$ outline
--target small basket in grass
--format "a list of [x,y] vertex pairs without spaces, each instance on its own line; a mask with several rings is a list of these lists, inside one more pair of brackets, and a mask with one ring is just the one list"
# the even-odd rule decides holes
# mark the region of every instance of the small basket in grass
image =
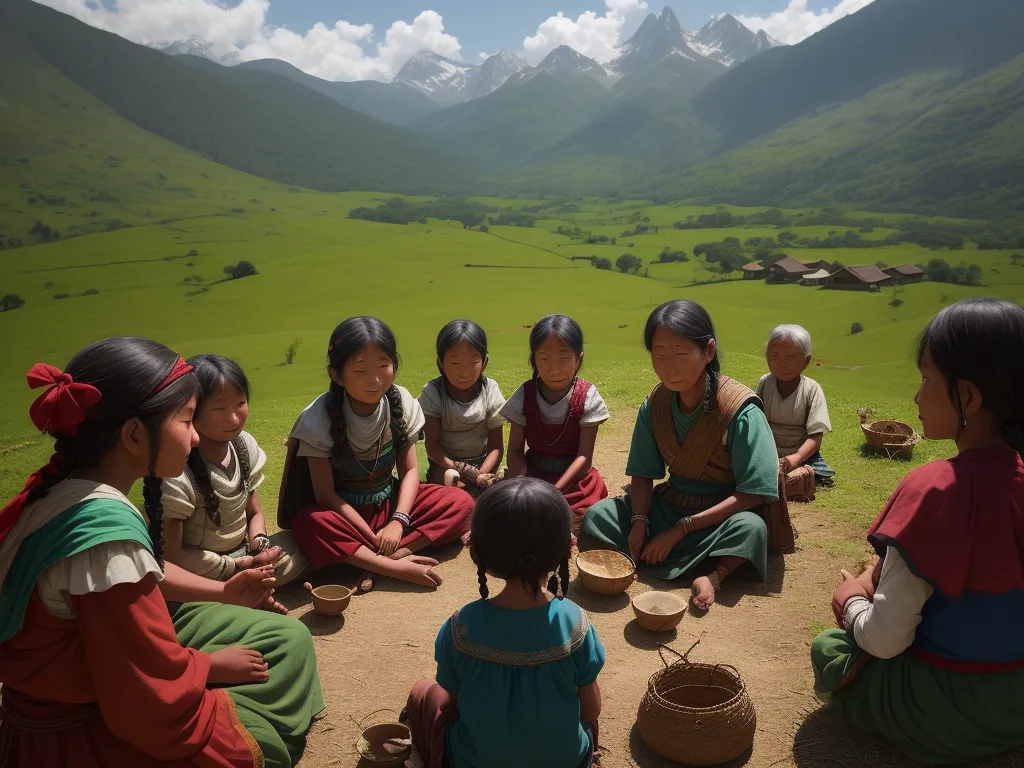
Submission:
[[857,411],[868,448],[876,452],[892,457],[910,459],[914,448],[921,439],[909,424],[894,420],[873,420],[873,411],[869,408],[862,408]]

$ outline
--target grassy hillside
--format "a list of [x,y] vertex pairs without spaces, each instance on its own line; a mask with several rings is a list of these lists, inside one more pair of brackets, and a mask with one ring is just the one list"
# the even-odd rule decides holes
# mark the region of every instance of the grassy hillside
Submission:
[[8,48],[12,40],[26,42],[44,60],[127,119],[145,129],[225,165],[280,182],[334,191],[368,188],[404,192],[448,192],[461,184],[457,163],[422,136],[376,121],[280,76],[259,71],[229,68],[203,70],[89,26],[29,0],[8,0],[0,5],[0,29]]

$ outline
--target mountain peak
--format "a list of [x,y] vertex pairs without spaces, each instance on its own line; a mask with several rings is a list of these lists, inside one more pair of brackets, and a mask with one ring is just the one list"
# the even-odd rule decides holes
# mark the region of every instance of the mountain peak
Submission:
[[720,16],[710,19],[692,39],[691,45],[704,56],[730,67],[746,60],[765,50],[781,45],[762,31],[755,33],[731,14],[727,13]]
[[507,48],[478,64],[472,65],[457,61],[426,50],[417,51],[400,69],[393,82],[405,84],[414,88],[427,96],[437,104],[447,107],[487,95],[505,83],[509,77],[525,68],[528,64]]
[[606,70],[595,60],[585,56],[567,45],[561,45],[550,52],[537,66],[534,70],[558,74],[582,74],[603,79],[607,74]]

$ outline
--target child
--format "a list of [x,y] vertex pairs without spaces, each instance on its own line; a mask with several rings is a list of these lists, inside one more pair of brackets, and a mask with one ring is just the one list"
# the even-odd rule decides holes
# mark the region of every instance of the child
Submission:
[[[442,628],[435,643],[436,681],[422,681],[413,688],[406,711],[415,743],[428,768],[516,768],[541,765],[556,768],[589,766],[597,741],[601,696],[597,678],[605,662],[604,650],[583,609],[564,597],[569,579],[571,512],[565,499],[548,484],[535,479],[519,477],[502,482],[482,493],[473,516],[471,554],[477,568],[481,599],[458,610]],[[502,591],[489,599],[487,575],[506,581]]]
[[[597,540],[631,554],[634,560],[649,566],[652,574],[663,579],[677,579],[710,558],[717,559],[713,573],[693,579],[693,602],[699,609],[709,609],[723,580],[745,561],[753,564],[762,580],[766,574],[769,531],[764,519],[753,510],[778,497],[778,465],[770,429],[753,391],[721,374],[714,325],[704,308],[691,301],[675,300],[656,308],[647,321],[644,339],[660,384],[639,408],[626,470],[631,479],[629,495],[596,504],[587,515],[583,529]],[[792,531],[786,518],[777,522],[779,546],[792,545]],[[669,471],[669,481],[654,485],[665,476],[666,465]]]
[[533,326],[530,336],[531,364],[535,376],[515,391],[500,413],[511,423],[508,449],[508,470],[510,476],[526,475],[539,478],[551,483],[566,496],[575,518],[581,518],[592,505],[608,496],[607,488],[597,469],[592,464],[598,427],[609,418],[608,408],[594,385],[577,376],[583,363],[583,332],[577,323],[566,315],[552,314],[544,317]]
[[[173,625],[164,599],[245,600],[248,591],[263,603],[269,590],[259,588],[265,572],[253,568],[226,582],[211,582],[162,561],[161,478],[180,475],[197,438],[191,423],[198,385],[189,365],[168,348],[146,339],[112,338],[93,344],[74,357],[65,372],[39,363],[28,373],[29,387],[47,389],[29,409],[34,425],[55,438],[52,460],[28,479],[23,490],[0,513],[0,682],[3,686],[3,762],[17,765],[204,766],[243,768],[292,766],[301,754],[312,718],[324,708],[310,634],[297,620],[217,602],[187,603]],[[149,525],[125,496],[142,477]]]
[[263,511],[257,491],[264,480],[263,468],[267,457],[251,435],[243,430],[247,420],[250,385],[242,369],[233,361],[217,355],[197,355],[188,360],[201,387],[194,422],[200,445],[191,451],[185,472],[180,477],[163,480],[165,558],[199,576],[225,581],[238,571],[273,564],[278,587],[297,578],[308,565],[290,532],[282,531],[272,538],[267,536]]
[[333,331],[328,348],[330,387],[301,413],[291,432],[278,515],[281,528],[291,527],[301,548],[315,569],[344,561],[368,572],[359,582],[362,591],[373,587],[373,574],[385,575],[430,587],[440,586],[441,579],[433,568],[438,561],[415,554],[425,548],[458,539],[467,528],[474,501],[463,489],[420,483],[415,444],[424,423],[423,411],[406,389],[394,384],[399,362],[395,336],[381,320],[366,316],[347,319]]
[[825,631],[812,644],[811,658],[819,691],[832,695],[856,729],[882,735],[914,760],[929,764],[972,762],[1024,745],[1024,513],[1024,403],[1019,396],[1024,383],[1024,309],[1010,301],[971,298],[949,306],[935,317],[920,339],[918,357],[922,383],[915,399],[927,439],[956,441],[958,456],[925,465],[906,475],[869,531],[868,540],[883,560],[856,580],[848,574],[833,596],[833,608],[844,628]]
[[425,416],[425,436],[429,466],[426,478],[429,483],[450,485],[454,479],[474,496],[497,480],[496,472],[503,457],[503,418],[500,413],[505,401],[497,382],[484,376],[488,361],[486,334],[478,324],[464,320],[449,322],[438,334],[436,343],[437,367],[442,375],[425,384],[418,400]]
[[798,325],[780,325],[771,332],[766,349],[767,360],[770,372],[761,378],[755,391],[762,401],[775,441],[783,472],[790,478],[786,489],[790,497],[813,497],[814,483],[809,481],[803,489],[799,488],[801,474],[811,474],[802,468],[806,466],[813,470],[813,478],[819,485],[832,486],[835,473],[823,459],[820,452],[823,437],[831,428],[825,397],[819,383],[802,375],[811,361],[811,336],[805,329]]

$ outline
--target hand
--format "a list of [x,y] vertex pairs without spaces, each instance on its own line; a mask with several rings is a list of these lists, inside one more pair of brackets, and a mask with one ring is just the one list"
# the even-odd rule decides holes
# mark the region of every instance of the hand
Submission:
[[438,565],[438,561],[432,558],[415,555],[411,555],[396,562],[399,578],[414,583],[430,587],[440,586],[442,582],[440,575],[433,568]]
[[832,601],[833,612],[839,627],[845,629],[845,606],[849,599],[859,596],[870,600],[871,596],[858,579],[844,569],[840,572],[845,580],[834,590]]
[[271,565],[275,563],[281,555],[282,551],[280,546],[273,546],[256,555],[248,555],[235,558],[236,570],[246,570],[252,568],[259,568],[265,565]]
[[211,665],[208,677],[208,683],[230,685],[252,683],[266,683],[269,679],[269,666],[260,652],[240,646],[231,646],[210,654]]
[[491,473],[480,473],[475,480],[477,487],[482,488],[488,488],[498,481],[498,475]]
[[392,520],[379,532],[377,536],[379,543],[378,550],[378,554],[385,557],[390,557],[398,549],[404,534],[404,526],[400,521]]
[[797,455],[793,454],[785,457],[781,461],[784,472],[789,472],[803,465],[802,463]]
[[261,608],[273,601],[273,588],[276,583],[273,566],[263,566],[238,572],[225,583],[222,602],[252,608]]
[[639,560],[648,536],[648,526],[641,521],[635,521],[632,526],[628,538],[630,555],[635,562]]
[[664,562],[671,551],[686,535],[681,525],[677,525],[655,536],[644,548],[640,558],[644,562],[653,565]]

